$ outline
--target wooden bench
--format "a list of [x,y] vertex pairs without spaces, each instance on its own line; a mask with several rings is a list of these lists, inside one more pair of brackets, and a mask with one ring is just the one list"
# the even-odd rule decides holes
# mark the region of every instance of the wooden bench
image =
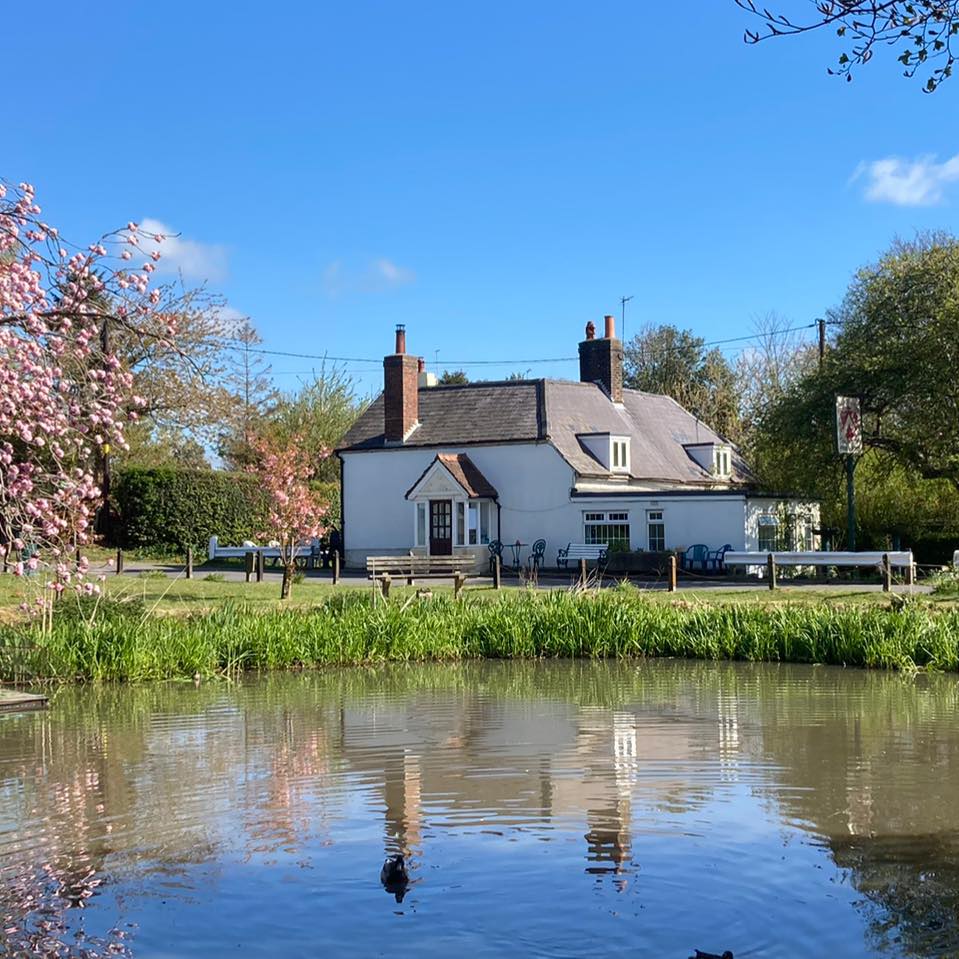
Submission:
[[458,597],[468,575],[474,575],[477,559],[473,554],[461,554],[452,556],[419,556],[415,555],[385,556],[369,556],[366,563],[368,579],[379,583],[384,596],[388,596],[392,577],[405,578],[407,585],[414,585],[415,579],[454,579],[454,594]]
[[567,568],[570,561],[577,562],[585,560],[594,562],[598,565],[605,565],[608,557],[608,544],[577,544],[569,543],[566,548],[562,548],[558,551],[557,566]]

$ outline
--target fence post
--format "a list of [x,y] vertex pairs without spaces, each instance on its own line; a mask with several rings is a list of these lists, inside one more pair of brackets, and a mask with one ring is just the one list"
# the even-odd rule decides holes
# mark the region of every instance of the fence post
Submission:
[[193,579],[193,548],[188,546],[186,552],[186,560],[185,579]]
[[263,551],[259,550],[255,552],[256,560],[256,582],[259,583],[263,581],[264,575],[264,567],[265,563]]
[[501,561],[499,556],[494,555],[493,560],[493,586],[494,590],[501,590]]
[[465,585],[465,576],[460,571],[456,571],[454,575],[454,599],[458,599]]
[[587,559],[580,559],[580,578],[579,576],[580,585],[585,588],[587,584]]
[[888,553],[884,553],[882,559],[882,592],[890,592],[892,584],[892,576],[890,560]]
[[677,588],[677,558],[674,554],[669,556],[668,583],[668,592],[675,592]]
[[383,573],[380,578],[382,597],[383,595],[384,600],[388,600],[391,586],[391,577],[389,573]]
[[916,564],[914,563],[910,563],[907,569],[907,586],[915,586],[916,568]]
[[122,574],[123,570],[123,553],[121,548],[118,548],[116,552],[116,575]]
[[340,575],[340,556],[338,550],[334,550],[332,558],[332,582],[334,585],[338,583]]
[[768,588],[772,590],[776,589],[777,584],[776,580],[777,574],[777,569],[774,557],[772,553],[769,553],[767,557]]
[[253,574],[255,560],[253,552],[248,551],[244,554],[245,566],[245,579],[246,583],[249,583]]

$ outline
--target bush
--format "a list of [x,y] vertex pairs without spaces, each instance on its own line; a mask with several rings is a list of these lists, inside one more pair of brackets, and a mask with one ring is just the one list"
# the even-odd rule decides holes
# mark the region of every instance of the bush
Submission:
[[116,545],[126,548],[147,548],[181,552],[189,546],[204,553],[211,536],[215,535],[225,544],[236,544],[253,537],[266,526],[266,500],[256,478],[246,474],[207,470],[192,470],[167,467],[155,468],[131,468],[116,471],[113,483],[111,506],[117,518],[113,526]]

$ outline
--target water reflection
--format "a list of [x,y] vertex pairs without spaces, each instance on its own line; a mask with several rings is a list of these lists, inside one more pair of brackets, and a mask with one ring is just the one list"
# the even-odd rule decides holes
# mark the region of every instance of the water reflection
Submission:
[[[449,955],[450,942],[466,937],[477,954],[587,955],[601,936],[605,954],[689,955],[695,945],[719,945],[741,955],[939,955],[959,948],[959,817],[955,810],[959,773],[956,683],[953,677],[900,677],[831,669],[656,662],[648,663],[501,663],[336,671],[270,676],[236,686],[182,685],[59,691],[50,712],[0,718],[0,891],[7,951],[69,948],[162,955],[172,911],[183,934],[176,955],[204,955],[238,936],[248,953],[276,947],[380,949],[382,935],[399,935],[422,955]],[[412,884],[384,910],[379,868],[389,855],[405,856]],[[393,931],[394,910],[417,921]]]

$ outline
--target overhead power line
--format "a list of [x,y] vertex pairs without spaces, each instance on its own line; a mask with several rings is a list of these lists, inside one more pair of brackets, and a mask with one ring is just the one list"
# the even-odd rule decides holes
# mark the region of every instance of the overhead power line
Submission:
[[[445,360],[443,365],[449,368],[544,364],[578,361],[578,355],[546,358],[517,358],[474,360]],[[248,351],[270,356],[315,360],[327,362],[373,364],[375,370],[379,369],[382,362],[382,358],[337,356],[329,354],[315,354],[250,347]],[[733,343],[740,343],[812,329],[817,325],[815,321],[808,324],[776,330],[703,342],[702,347],[715,347]],[[644,351],[649,355],[659,355],[682,350],[683,346],[673,346]]]

